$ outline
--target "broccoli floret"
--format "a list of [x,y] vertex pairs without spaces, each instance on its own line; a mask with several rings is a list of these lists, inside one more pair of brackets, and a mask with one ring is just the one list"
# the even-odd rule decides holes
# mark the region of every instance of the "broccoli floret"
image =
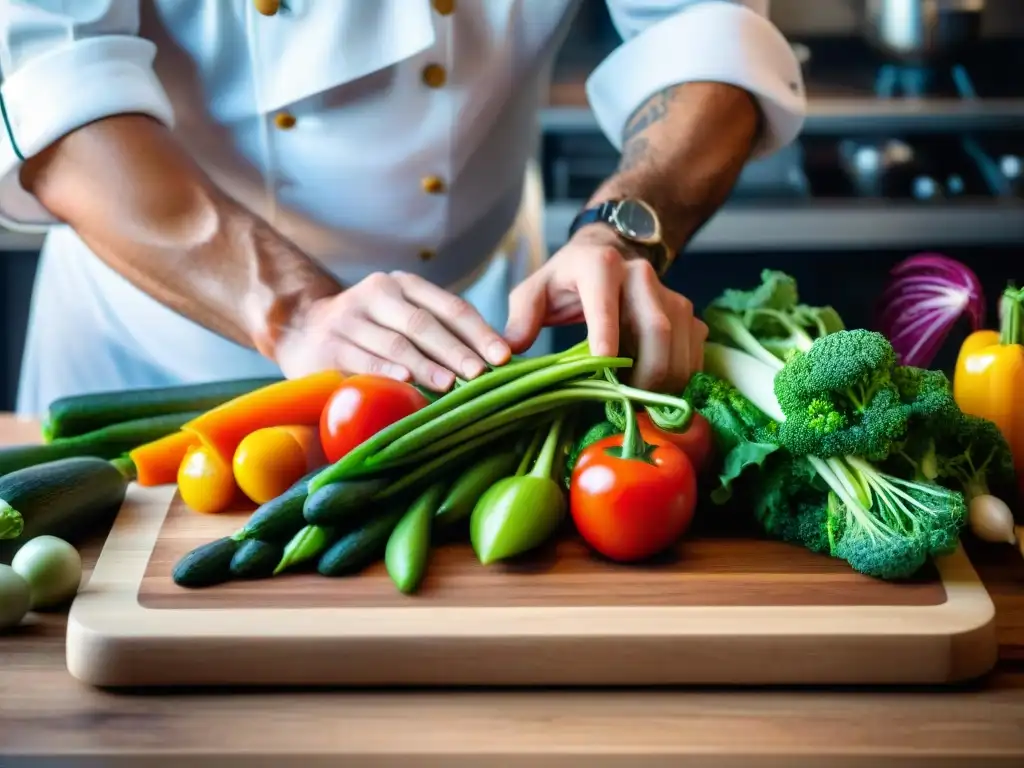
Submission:
[[729,383],[707,373],[697,372],[692,377],[682,396],[709,422],[717,447],[724,455],[739,443],[774,434],[778,426]]
[[764,270],[761,274],[761,284],[750,291],[728,289],[706,307],[703,317],[709,328],[709,339],[740,348],[764,362],[777,367],[799,351],[808,349],[815,339],[843,328],[843,321],[832,307],[813,307],[799,303],[796,279],[778,270]]
[[909,419],[916,421],[924,421],[927,427],[936,422],[945,423],[949,420],[958,420],[961,412],[954,398],[951,384],[947,376],[941,371],[898,365],[892,371],[892,381],[896,387]]
[[826,498],[828,491],[806,460],[796,458],[785,452],[778,452],[768,459],[752,484],[751,494],[754,516],[765,533],[774,539],[804,547],[815,553],[826,554],[831,550],[826,526],[827,520]]
[[830,334],[816,340],[809,349],[794,356],[775,377],[775,394],[786,418],[780,432],[783,445],[797,455],[839,456],[853,454],[876,461],[888,456],[894,440],[900,439],[906,431],[910,409],[901,403],[899,391],[891,376],[897,362],[892,345],[880,334],[864,330],[848,330]]
[[968,499],[990,493],[990,487],[1009,489],[1013,486],[1015,477],[1012,453],[1006,440],[996,424],[986,419],[962,413],[958,417],[936,425],[935,451],[937,456],[938,477],[959,483]]
[[948,554],[954,550],[966,521],[967,508],[962,494],[939,485],[909,481],[887,474],[859,457],[827,460],[811,459],[812,463],[837,497],[829,523],[833,543],[830,554],[845,560],[856,570],[867,575],[885,579],[899,579],[912,577],[930,557]]

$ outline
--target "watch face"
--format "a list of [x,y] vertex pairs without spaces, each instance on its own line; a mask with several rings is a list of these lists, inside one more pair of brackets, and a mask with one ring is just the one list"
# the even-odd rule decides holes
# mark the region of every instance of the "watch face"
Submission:
[[658,234],[658,223],[652,211],[639,201],[626,200],[619,204],[615,213],[616,224],[622,229],[624,235],[632,239],[644,242],[650,241],[656,238]]

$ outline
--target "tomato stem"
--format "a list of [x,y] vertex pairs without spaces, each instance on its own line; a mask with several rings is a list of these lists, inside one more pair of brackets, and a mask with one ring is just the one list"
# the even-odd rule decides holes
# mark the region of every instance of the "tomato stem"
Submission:
[[559,416],[550,426],[539,455],[529,475],[536,478],[551,478],[560,442],[560,431],[565,417]]
[[623,399],[626,423],[621,448],[616,450],[617,455],[624,460],[634,459],[647,461],[651,448],[643,439],[638,425],[634,405],[628,397]]

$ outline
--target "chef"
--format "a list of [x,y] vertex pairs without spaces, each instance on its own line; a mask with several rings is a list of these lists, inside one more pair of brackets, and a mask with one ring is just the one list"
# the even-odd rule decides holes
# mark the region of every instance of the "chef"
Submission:
[[[705,331],[687,299],[663,286],[662,276],[691,236],[725,199],[745,162],[792,141],[802,125],[804,102],[800,68],[785,39],[767,18],[768,0],[606,0],[624,42],[590,74],[585,90],[601,131],[622,154],[620,165],[580,211],[561,249],[548,256],[541,232],[543,197],[534,165],[539,119],[555,56],[583,0],[0,0],[0,64],[3,124],[0,133],[0,221],[9,228],[47,231],[34,293],[17,410],[39,414],[53,398],[76,393],[278,374],[294,377],[331,367],[407,379],[439,391],[523,352],[544,350],[544,328],[584,321],[594,354],[634,354],[633,380],[640,386],[677,390],[700,364]],[[676,268],[701,270],[695,258]]]

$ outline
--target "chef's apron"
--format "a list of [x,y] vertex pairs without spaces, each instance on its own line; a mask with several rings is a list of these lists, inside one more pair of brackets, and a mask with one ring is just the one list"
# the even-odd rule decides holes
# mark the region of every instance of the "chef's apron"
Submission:
[[[48,404],[59,397],[81,393],[163,386],[227,379],[281,375],[277,366],[251,349],[232,344],[193,323],[188,338],[163,338],[159,328],[134,328],[128,311],[111,312],[107,287],[100,286],[94,275],[108,270],[69,227],[57,227],[49,233],[43,247],[35,285],[17,403],[17,413],[28,416],[43,414]],[[510,290],[543,263],[547,256],[543,226],[544,197],[541,175],[534,161],[527,166],[522,198],[514,224],[494,252],[482,260],[479,273],[466,288],[456,288],[499,333],[506,325]],[[169,371],[144,353],[154,345],[180,346],[185,365]],[[551,330],[544,330],[528,354],[543,354],[551,349]],[[118,291],[118,300],[153,301],[137,290]],[[104,284],[121,277],[103,274]]]

